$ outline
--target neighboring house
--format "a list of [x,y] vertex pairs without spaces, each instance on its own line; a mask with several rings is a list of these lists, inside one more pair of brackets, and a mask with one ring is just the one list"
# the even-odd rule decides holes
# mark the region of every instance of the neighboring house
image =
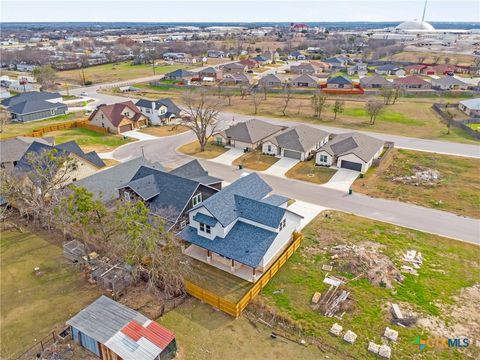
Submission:
[[21,93],[26,92],[30,92],[34,91],[34,89],[33,85],[26,82],[24,82],[16,80],[13,80],[9,82],[8,86],[8,90],[14,92]]
[[273,61],[269,58],[265,57],[262,55],[257,55],[257,56],[253,58],[253,59],[261,65],[264,65],[269,64]]
[[217,145],[227,145],[238,148],[253,150],[258,148],[265,139],[285,129],[285,127],[279,126],[255,119],[252,119],[245,122],[241,122],[213,135]]
[[169,80],[181,80],[193,77],[194,75],[194,73],[190,71],[183,69],[178,69],[164,75],[164,79]]
[[468,84],[452,76],[448,75],[440,78],[432,78],[431,83],[432,88],[436,89],[445,90],[466,90],[470,87],[469,86]]
[[308,160],[314,153],[317,150],[327,142],[330,134],[326,132],[316,128],[304,125],[299,125],[292,128],[289,128],[265,140],[262,145],[262,152],[266,154],[291,158],[303,161]]
[[243,73],[247,71],[248,69],[248,67],[247,66],[237,62],[238,63],[232,63],[224,65],[222,69],[223,69],[224,72],[229,73]]
[[247,66],[248,69],[258,68],[259,67],[259,63],[258,62],[254,60],[249,58],[249,59],[240,60],[239,63],[243,65]]
[[380,75],[386,75],[390,76],[391,75],[400,76],[404,76],[406,72],[404,72],[406,71],[397,65],[391,64],[387,64],[385,65],[379,66],[375,69],[375,73],[379,74]]
[[299,230],[302,216],[287,210],[287,198],[276,195],[268,195],[273,190],[255,172],[239,179],[219,192],[199,204],[188,212],[190,224],[179,233],[179,237],[189,246],[183,251],[186,255],[251,282],[256,282],[290,244],[293,233]]
[[404,67],[406,74],[421,74],[423,69],[424,69],[428,66],[427,65],[421,64],[414,64],[416,65],[411,65]]
[[361,77],[366,75],[368,71],[367,70],[367,64],[363,63],[356,63],[356,64],[347,68],[347,74],[351,76],[356,74]]
[[177,347],[174,333],[136,311],[103,295],[66,322],[70,327],[70,332],[74,341],[100,358],[104,360],[168,360],[175,357]]
[[242,72],[243,73],[232,73],[226,74],[223,78],[220,83],[226,85],[250,85],[250,80],[248,76]]
[[276,61],[276,60],[278,57],[278,52],[274,51],[267,50],[262,53],[262,57],[266,58],[266,59],[270,60],[271,63]]
[[142,165],[129,182],[123,185],[119,188],[120,198],[126,201],[129,201],[134,199],[143,201],[148,207],[151,214],[160,218],[166,221],[166,226],[169,231],[176,226],[182,228],[186,226],[188,222],[188,216],[185,216],[186,212],[218,191],[218,190],[212,187],[204,185],[197,181],[191,180],[180,176],[143,166]]
[[6,169],[13,169],[17,163],[22,158],[29,147],[33,142],[37,142],[45,145],[54,146],[54,138],[52,137],[39,138],[18,136],[18,137],[2,140],[0,140],[0,167]]
[[62,97],[59,93],[41,92],[25,92],[3,100],[2,104],[10,114],[12,121],[25,122],[47,119],[48,118],[68,113],[68,106],[62,103]]
[[384,141],[356,132],[337,135],[318,150],[316,154],[316,164],[323,166],[333,166],[339,168],[345,168],[365,173],[372,164],[374,159],[378,158],[382,153],[384,146]]
[[335,76],[337,77],[328,78],[327,81],[326,85],[327,89],[351,89],[355,86],[353,86],[353,82],[348,77],[344,76]]
[[288,55],[288,59],[291,60],[305,60],[306,58],[306,56],[299,51],[293,51]]
[[259,79],[258,84],[262,86],[273,87],[281,87],[282,85],[282,81],[277,75],[273,74],[268,74],[264,76],[263,76]]
[[343,68],[347,66],[351,61],[348,57],[342,56],[335,56],[333,57],[328,58],[323,62],[330,64],[331,67],[335,69]]
[[388,87],[393,85],[394,84],[383,77],[377,74],[375,75],[362,77],[360,80],[360,86],[363,88],[379,88]]
[[225,52],[217,50],[208,50],[207,53],[207,57],[214,58],[222,58],[226,56]]
[[480,117],[480,98],[474,98],[476,99],[472,99],[461,101],[460,101],[459,105],[459,109],[469,116],[474,117]]
[[316,68],[320,71],[325,71],[331,68],[332,67],[330,63],[319,61],[311,61],[310,63]]
[[16,70],[22,72],[33,72],[37,67],[37,65],[23,64],[16,64]]
[[290,68],[290,72],[293,74],[302,74],[315,75],[317,72],[317,70],[312,64],[308,63],[301,63],[303,64],[295,65],[291,65]]
[[202,167],[198,160],[193,160],[185,164],[170,171],[170,175],[171,174],[178,176],[195,181],[207,186],[220,190],[222,189],[222,180],[218,178],[209,175],[207,171]]
[[421,72],[427,75],[435,75],[439,76],[446,75],[453,75],[456,71],[457,73],[457,68],[455,65],[445,64],[440,64],[429,67],[425,67]]
[[90,115],[89,120],[91,124],[99,127],[106,128],[112,133],[117,134],[148,126],[148,119],[132,101],[124,102],[100,106]]
[[152,125],[168,124],[171,120],[176,118],[180,116],[181,110],[172,100],[168,98],[156,100],[141,99],[137,101],[135,105],[140,110],[143,115],[147,117]]
[[120,196],[118,188],[129,182],[139,169],[139,168],[143,166],[162,171],[165,169],[158,163],[149,162],[145,157],[138,157],[131,160],[126,161],[97,172],[89,176],[75,182],[75,186],[85,188],[90,192],[98,199],[108,202],[118,199]]
[[392,81],[396,87],[404,89],[431,89],[431,84],[427,81],[417,75],[411,75],[406,77],[396,78]]
[[203,80],[206,78],[210,78],[214,80],[214,81],[218,81],[222,79],[223,78],[223,74],[222,71],[217,69],[213,67],[208,67],[204,69],[203,69],[198,72],[198,75],[201,80]]
[[63,155],[64,154],[71,157],[76,162],[76,169],[69,174],[69,182],[73,182],[77,180],[82,179],[95,173],[100,169],[106,166],[102,159],[98,155],[94,150],[85,154],[75,141],[71,141],[56,145],[47,145],[47,144],[33,141],[27,149],[24,154],[14,167],[15,171],[19,171],[27,174],[33,171],[29,158],[35,154],[41,155],[43,152],[48,151],[56,150],[59,155]]
[[310,75],[304,74],[302,74],[292,80],[292,86],[297,87],[301,87],[314,88],[318,87],[318,79]]

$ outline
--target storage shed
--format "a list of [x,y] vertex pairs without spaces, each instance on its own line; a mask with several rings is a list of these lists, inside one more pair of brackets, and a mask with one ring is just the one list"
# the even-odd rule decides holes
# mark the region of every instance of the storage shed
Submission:
[[112,300],[104,295],[66,322],[70,327],[73,340],[102,359],[109,360],[162,360],[174,358],[176,353],[176,342],[174,333],[161,326],[157,323],[147,318],[138,312]]

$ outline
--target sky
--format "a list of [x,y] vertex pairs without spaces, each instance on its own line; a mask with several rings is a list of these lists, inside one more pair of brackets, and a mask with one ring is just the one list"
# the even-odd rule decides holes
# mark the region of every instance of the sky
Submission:
[[[0,0],[0,22],[116,22],[120,21],[125,22],[258,22],[361,21],[403,21],[421,18],[425,0],[263,0],[148,0],[56,0],[52,1],[34,0]],[[430,21],[453,21],[480,22],[480,0],[429,0],[425,20]]]

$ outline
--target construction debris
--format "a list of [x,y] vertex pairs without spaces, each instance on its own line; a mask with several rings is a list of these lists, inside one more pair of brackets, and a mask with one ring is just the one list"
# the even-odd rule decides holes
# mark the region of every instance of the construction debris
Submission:
[[284,289],[278,289],[274,291],[273,292],[274,295],[278,294],[282,294],[284,293]]
[[390,359],[391,355],[391,348],[387,345],[381,345],[378,352],[378,355],[385,358]]
[[337,287],[343,284],[344,282],[341,280],[334,277],[330,277],[326,276],[323,282],[330,285]]
[[428,186],[433,186],[437,185],[440,180],[441,176],[440,171],[424,167],[417,166],[413,170],[415,174],[411,175],[399,176],[392,178],[392,181],[415,186],[421,186],[419,185]]
[[402,264],[401,270],[402,272],[411,274],[417,276],[418,276],[418,272],[413,268],[409,266],[403,265]]
[[334,323],[331,328],[330,331],[330,333],[336,336],[340,336],[342,331],[343,331],[343,327],[336,323]]
[[357,337],[357,335],[353,332],[350,330],[348,330],[345,334],[343,338],[343,340],[344,340],[349,343],[352,344],[354,343]]
[[417,320],[416,317],[415,317],[411,315],[405,316],[400,309],[399,305],[392,303],[391,306],[392,319],[392,323],[398,325],[405,327],[411,326],[415,324]]
[[380,345],[378,345],[370,341],[368,347],[368,351],[369,351],[375,354],[378,354],[380,349]]
[[344,290],[342,290],[342,292],[337,296],[333,296],[336,294],[334,294],[327,300],[325,304],[326,308],[324,315],[328,317],[333,317],[340,308],[341,303],[345,301],[348,297],[350,293]]
[[423,262],[423,258],[421,252],[418,252],[418,253],[414,250],[408,250],[403,255],[401,259],[402,260],[406,263],[410,264],[408,265],[402,265],[402,272],[404,272],[409,273],[413,275],[418,276],[418,274],[417,270],[420,269]]
[[319,301],[321,297],[321,293],[319,292],[315,292],[313,296],[311,301],[312,301],[313,304],[317,304]]
[[391,309],[392,315],[393,315],[395,319],[403,319],[403,315],[398,304],[393,304],[395,303],[391,304]]
[[388,339],[393,341],[397,341],[398,337],[398,332],[394,330],[389,328],[390,327],[386,327],[384,334],[384,338],[385,337]]
[[322,266],[322,270],[327,271],[332,271],[333,268],[332,265],[329,265],[325,264]]

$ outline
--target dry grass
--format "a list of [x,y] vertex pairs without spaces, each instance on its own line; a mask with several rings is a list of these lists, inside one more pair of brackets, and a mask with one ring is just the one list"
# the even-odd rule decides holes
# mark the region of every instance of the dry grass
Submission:
[[433,63],[434,59],[433,58],[437,56],[441,56],[437,64],[445,64],[444,60],[446,57],[450,58],[450,63],[453,64],[463,65],[467,66],[471,65],[474,59],[473,55],[449,53],[434,51],[423,52],[419,51],[405,51],[393,55],[391,58],[395,61],[418,62],[418,56],[422,56],[425,57],[424,63]]
[[315,162],[313,158],[310,161],[300,162],[288,171],[285,175],[289,178],[310,182],[318,184],[323,184],[329,181],[331,177],[335,174],[336,170],[329,168],[325,167],[315,166]]
[[201,152],[200,149],[200,145],[198,141],[194,141],[194,142],[186,144],[178,148],[178,151],[185,154],[201,158],[208,159],[214,158],[222,154],[228,150],[228,149],[222,146],[217,145],[211,142],[207,143],[206,148],[205,146],[205,151]]
[[259,171],[263,171],[267,169],[279,160],[279,158],[263,154],[259,151],[252,151],[246,153],[240,157],[234,160],[232,164],[236,166],[242,165],[246,168],[253,170]]
[[188,127],[180,125],[167,125],[163,126],[152,126],[145,128],[141,129],[140,132],[160,137],[170,136],[180,134],[186,132],[190,130]]
[[[354,190],[371,196],[398,200],[447,211],[480,219],[480,175],[479,171],[480,165],[480,160],[475,159],[405,150],[395,149],[384,164],[377,168],[371,168],[364,177],[357,180],[353,186]],[[412,175],[416,165],[440,171],[441,178],[438,184],[433,186],[422,185],[416,186],[392,181],[392,177]]]

